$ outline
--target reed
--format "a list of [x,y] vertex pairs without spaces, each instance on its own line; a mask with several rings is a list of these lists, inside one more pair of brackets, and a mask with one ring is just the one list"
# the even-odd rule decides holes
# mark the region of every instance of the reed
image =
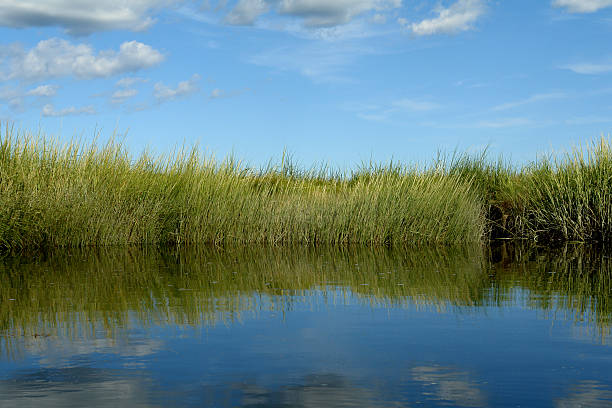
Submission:
[[485,235],[490,238],[505,238],[524,239],[550,244],[569,242],[609,243],[612,239],[612,147],[609,140],[603,137],[584,146],[577,146],[567,153],[547,156],[519,168],[502,159],[490,161],[485,152],[475,155],[457,154],[436,160],[436,167],[444,169],[445,174],[469,181],[481,200],[487,224]]
[[121,143],[112,140],[105,144],[73,142],[65,143],[5,126],[0,132],[0,249],[16,251],[31,248],[124,245],[174,245],[185,246],[207,243],[339,245],[357,244],[370,246],[456,244],[484,242],[493,238],[517,238],[549,243],[568,241],[608,242],[612,240],[612,154],[610,142],[605,138],[564,155],[547,157],[519,168],[504,160],[490,160],[486,151],[476,155],[456,154],[449,156],[440,155],[431,165],[420,168],[393,163],[386,165],[365,165],[349,173],[334,172],[326,167],[303,170],[284,157],[280,164],[258,169],[250,168],[231,157],[220,161],[202,154],[197,148],[178,150],[172,154],[155,156],[145,153],[133,158]]
[[560,158],[546,158],[535,164],[528,171],[528,177],[525,183],[525,206],[524,215],[528,220],[528,227],[525,232],[531,236],[557,240],[590,241],[610,241],[612,237],[612,153],[609,141],[603,138],[584,147],[577,147]]
[[203,155],[196,148],[180,150],[170,155],[153,157],[145,153],[134,159],[121,144],[111,141],[102,146],[75,142],[66,144],[6,128],[0,136],[0,246],[10,250],[63,246],[74,247],[134,244],[168,244],[189,245],[205,243],[322,244],[410,245],[479,242],[484,232],[482,205],[470,182],[458,177],[426,169],[421,171],[400,166],[372,167],[351,175],[335,174],[325,169],[301,170],[289,162],[263,169],[250,169],[231,158],[221,161]]

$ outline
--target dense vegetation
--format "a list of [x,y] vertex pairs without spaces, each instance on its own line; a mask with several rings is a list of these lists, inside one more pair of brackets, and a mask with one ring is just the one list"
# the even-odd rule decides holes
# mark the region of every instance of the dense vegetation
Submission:
[[189,245],[203,243],[326,244],[405,245],[475,243],[494,237],[523,238],[542,241],[606,241],[612,238],[612,156],[609,142],[603,139],[584,151],[578,150],[559,158],[548,158],[518,169],[502,161],[492,162],[485,156],[456,155],[438,160],[428,167],[421,168],[392,164],[381,166],[365,166],[349,174],[334,173],[326,169],[302,170],[284,160],[278,165],[260,169],[247,168],[231,158],[220,162],[204,156],[196,149],[179,151],[167,156],[152,157],[145,153],[134,159],[121,144],[111,141],[103,146],[76,142],[65,144],[5,127],[0,133],[0,247],[10,250],[62,246],[76,247],[127,244],[168,244]]

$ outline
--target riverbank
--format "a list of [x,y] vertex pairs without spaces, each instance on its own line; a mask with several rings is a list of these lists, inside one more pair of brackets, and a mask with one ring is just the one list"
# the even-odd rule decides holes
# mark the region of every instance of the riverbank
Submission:
[[490,162],[484,154],[478,156],[460,155],[439,159],[426,168],[396,164],[361,168],[347,174],[338,174],[325,169],[303,170],[284,160],[278,165],[260,169],[247,168],[234,159],[219,161],[204,156],[195,148],[181,150],[171,155],[152,157],[146,154],[134,159],[120,143],[110,142],[104,145],[77,143],[66,144],[6,127],[0,131],[0,247],[6,250],[63,246],[74,247],[136,244],[143,245],[190,245],[206,243],[337,245],[410,245],[475,243],[498,237],[521,238],[540,241],[608,241],[612,235],[612,156],[609,142],[603,139],[587,148],[518,168],[502,161]]

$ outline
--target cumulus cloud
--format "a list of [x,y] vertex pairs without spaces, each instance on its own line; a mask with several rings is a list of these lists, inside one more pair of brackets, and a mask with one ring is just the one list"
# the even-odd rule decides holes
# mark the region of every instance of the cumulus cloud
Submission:
[[[484,14],[485,10],[484,0],[459,0],[447,8],[439,7],[435,10],[438,16],[431,19],[426,19],[419,22],[410,24],[409,27],[414,34],[420,36],[440,34],[453,34],[471,29],[478,18]],[[408,25],[408,23],[405,19],[403,22],[398,20],[403,25]]]
[[83,79],[107,77],[127,72],[134,72],[154,66],[163,61],[164,57],[161,53],[150,46],[136,41],[123,42],[120,46],[119,51],[109,50],[104,50],[97,53],[89,44],[74,44],[60,38],[52,38],[47,40],[40,41],[35,47],[27,51],[17,46],[11,46],[4,64],[6,69],[3,75],[9,79],[42,80],[41,79],[74,75],[78,78]]
[[54,96],[59,88],[59,86],[53,85],[41,85],[37,87],[29,90],[25,90],[20,86],[17,87],[13,86],[5,86],[0,88],[0,100],[13,110],[19,110],[24,108],[26,97],[50,97]]
[[135,31],[143,30],[155,22],[151,15],[158,8],[169,5],[178,0],[93,0],[1,0],[0,5],[0,25],[11,27],[32,27],[53,26],[62,27],[69,33],[75,35],[89,34],[93,32],[120,29],[125,29]]
[[612,7],[612,0],[554,0],[552,4],[555,7],[561,8],[565,8],[568,12],[573,13],[592,13],[604,8]]
[[253,25],[258,17],[268,12],[273,5],[278,14],[303,19],[305,26],[310,27],[332,27],[350,22],[357,16],[367,12],[377,12],[376,18],[379,22],[386,17],[378,12],[400,7],[402,0],[274,0],[240,0],[225,18],[226,23],[237,25]]
[[252,25],[258,17],[268,11],[269,7],[265,0],[239,0],[239,1],[226,17],[225,22],[231,25]]
[[46,117],[59,117],[71,115],[90,114],[95,114],[96,112],[95,108],[90,105],[77,108],[73,106],[65,108],[58,110],[51,104],[46,104],[42,109],[42,115]]
[[26,95],[31,96],[38,96],[49,97],[54,96],[59,88],[59,86],[55,85],[41,85],[31,90],[29,90],[26,94]]
[[401,6],[401,0],[337,0],[333,1],[325,0],[281,0],[279,8],[279,13],[303,18],[307,26],[320,27],[324,27],[333,26],[346,23],[353,19],[357,15],[370,11],[378,11],[387,9],[396,8]]
[[198,74],[194,74],[189,80],[179,82],[175,88],[170,87],[160,82],[156,83],[154,86],[154,95],[159,103],[172,100],[192,94],[199,91],[199,85],[200,77]]

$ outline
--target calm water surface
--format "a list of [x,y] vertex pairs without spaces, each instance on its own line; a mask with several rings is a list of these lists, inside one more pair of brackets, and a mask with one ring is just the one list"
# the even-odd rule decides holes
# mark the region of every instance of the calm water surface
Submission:
[[424,406],[493,407],[612,407],[612,259],[598,251],[573,247],[552,251],[504,246],[487,250],[366,250],[232,248],[185,251],[130,250],[59,252],[36,258],[6,258],[0,261],[0,407],[150,407],[171,406],[226,407],[405,407]]

